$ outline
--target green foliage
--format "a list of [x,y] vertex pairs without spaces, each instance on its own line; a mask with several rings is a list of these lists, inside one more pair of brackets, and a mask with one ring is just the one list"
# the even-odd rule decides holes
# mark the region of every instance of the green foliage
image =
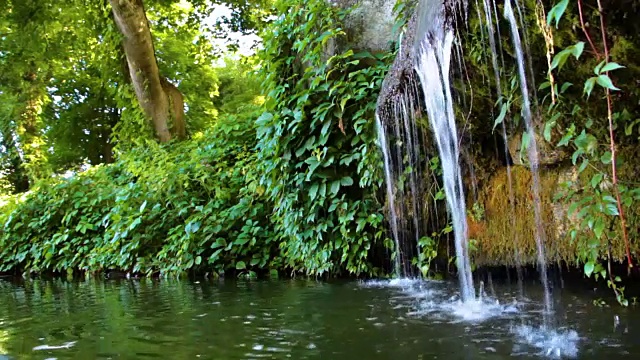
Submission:
[[[0,198],[0,271],[56,272],[121,270],[139,273],[231,272],[251,279],[261,272],[277,278],[278,271],[290,270],[311,275],[347,273],[358,275],[377,275],[383,271],[373,265],[374,250],[383,248],[384,228],[381,203],[375,198],[382,178],[374,122],[376,97],[390,60],[389,56],[343,51],[332,55],[324,50],[343,33],[338,25],[347,13],[319,0],[309,3],[282,1],[277,4],[282,14],[264,33],[264,49],[258,57],[227,59],[224,66],[215,65],[217,55],[197,24],[211,7],[201,2],[148,2],[146,11],[151,22],[158,64],[162,73],[185,94],[190,141],[157,144],[127,80],[119,34],[111,21],[108,2],[89,7],[75,18],[82,43],[65,43],[68,58],[54,57],[46,98],[53,101],[46,131],[50,151],[48,160],[59,174],[33,183],[28,193]],[[1,133],[3,175],[24,166],[12,164],[8,146],[15,128]],[[4,108],[18,101],[10,94],[0,93],[7,101],[0,110],[11,126],[14,116]],[[105,165],[107,154],[113,147],[114,163]],[[12,154],[19,153],[20,143]]]
[[376,274],[370,259],[373,249],[382,243],[384,231],[381,203],[374,197],[381,183],[381,163],[376,143],[374,114],[377,95],[387,67],[389,58],[348,50],[332,54],[328,45],[344,34],[339,26],[347,13],[321,0],[308,1],[303,5],[297,1],[285,0],[278,3],[280,12],[287,14],[278,18],[264,34],[264,50],[259,54],[264,63],[261,71],[267,96],[266,111],[258,120],[258,143],[261,184],[265,187],[268,198],[274,202],[273,223],[286,265],[293,270],[313,275],[338,272],[343,269],[352,274]]
[[[575,177],[564,182],[555,199],[566,203],[568,207],[567,215],[570,223],[569,240],[575,248],[577,262],[582,264],[585,276],[606,280],[609,287],[613,289],[620,304],[627,306],[621,278],[612,273],[612,261],[616,258],[621,259],[620,250],[629,246],[625,235],[620,233],[620,227],[626,225],[622,220],[622,209],[635,209],[640,199],[640,188],[632,184],[615,182],[621,176],[617,169],[628,165],[612,154],[613,148],[618,146],[611,137],[617,128],[632,129],[635,124],[627,109],[615,113],[610,92],[622,90],[614,85],[610,72],[626,68],[618,63],[598,58],[599,62],[593,68],[593,74],[586,79],[582,93],[587,96],[582,98],[572,96],[570,89],[572,84],[566,81],[558,92],[558,84],[554,84],[556,99],[548,107],[547,112],[549,117],[545,125],[543,136],[547,142],[555,143],[555,148],[564,149],[571,155],[571,162],[575,170]],[[558,76],[571,54],[589,68],[594,63],[580,58],[585,42],[579,42],[556,53],[548,72],[555,70]],[[557,28],[569,2],[562,0],[548,13],[548,21],[555,19]],[[591,95],[598,92],[606,95],[605,100],[593,99]],[[601,112],[598,108],[608,109],[608,114]],[[626,215],[637,216],[633,210]],[[589,39],[593,51],[593,42]],[[605,123],[608,118],[612,123]]]
[[269,207],[260,196],[262,192],[252,171],[256,157],[251,147],[255,139],[250,120],[226,117],[207,133],[200,136],[194,141],[168,147],[152,142],[125,155],[116,164],[97,166],[66,179],[53,180],[42,183],[28,194],[11,199],[3,206],[1,219],[3,228],[0,238],[1,270],[23,269],[29,271],[62,271],[77,269],[88,271],[116,269],[148,273],[152,272],[177,273],[192,269],[220,272],[230,269],[253,271],[278,266],[275,238],[268,225]]

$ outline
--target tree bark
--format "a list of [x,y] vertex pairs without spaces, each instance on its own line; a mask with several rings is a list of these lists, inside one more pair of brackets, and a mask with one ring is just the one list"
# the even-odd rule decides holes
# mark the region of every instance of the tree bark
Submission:
[[48,96],[45,85],[46,81],[40,80],[35,71],[24,74],[19,95],[19,105],[14,109],[13,118],[17,120],[16,125],[16,131],[19,141],[19,147],[22,152],[21,166],[23,167],[31,184],[40,179],[50,176],[51,172],[47,163],[46,143],[42,131],[44,127],[42,117],[45,105],[48,100]]
[[28,191],[30,187],[29,179],[25,172],[24,165],[17,145],[14,138],[13,130],[6,128],[1,128],[0,132],[3,138],[3,145],[5,146],[9,161],[9,173],[7,178],[13,189],[13,193],[20,193]]
[[177,138],[182,140],[186,138],[186,125],[184,111],[184,101],[182,93],[172,84],[167,80],[165,78],[161,78],[162,85],[165,92],[169,98],[171,107],[171,111],[173,123],[173,129],[175,134]]
[[175,122],[176,135],[180,138],[186,136],[184,129],[184,112],[182,104],[182,95],[177,88],[164,79],[160,75],[153,45],[151,33],[142,0],[109,0],[112,7],[112,11],[116,25],[123,36],[123,46],[127,61],[129,73],[135,90],[136,96],[145,114],[153,123],[158,139],[162,142],[167,142],[171,140],[171,133],[169,127],[172,117]]

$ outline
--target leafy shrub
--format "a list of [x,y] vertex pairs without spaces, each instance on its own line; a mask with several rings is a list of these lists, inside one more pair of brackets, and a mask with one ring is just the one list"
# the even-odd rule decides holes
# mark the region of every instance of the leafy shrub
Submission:
[[382,166],[377,146],[374,120],[376,99],[388,64],[388,58],[349,50],[335,54],[327,51],[343,33],[339,25],[347,12],[320,0],[305,2],[279,1],[281,15],[264,35],[264,49],[260,54],[264,65],[261,70],[267,95],[266,112],[258,119],[258,163],[262,176],[259,181],[265,187],[267,196],[274,204],[274,230],[283,251],[283,260],[292,270],[314,275],[345,270],[352,274],[371,274],[377,271],[371,263],[372,250],[382,244],[384,229],[381,203],[375,197],[383,178],[380,173]]
[[267,221],[270,208],[263,200],[253,172],[256,156],[251,147],[256,137],[251,121],[227,116],[208,132],[189,142],[161,146],[153,141],[126,154],[116,164],[97,166],[70,178],[46,181],[21,198],[12,198],[3,206],[1,218],[3,228],[0,243],[1,270],[61,271],[75,269],[90,271],[121,269],[139,272],[180,272],[193,268],[221,272],[231,268],[247,270],[277,266],[277,247]]

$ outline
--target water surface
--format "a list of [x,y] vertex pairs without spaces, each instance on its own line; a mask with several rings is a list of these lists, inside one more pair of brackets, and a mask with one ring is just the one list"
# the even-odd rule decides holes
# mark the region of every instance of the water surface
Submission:
[[[309,281],[263,281],[251,282],[225,281],[124,280],[71,282],[60,280],[9,281],[0,279],[0,359],[356,359],[492,359],[553,357],[557,355],[531,345],[537,339],[526,339],[528,329],[522,325],[539,325],[542,293],[537,287],[525,287],[525,298],[520,298],[507,286],[493,288],[495,297],[482,306],[483,310],[475,314],[471,305],[458,303],[455,296],[458,287],[456,283],[411,281],[347,282],[330,283]],[[578,359],[640,359],[640,338],[636,335],[640,326],[640,310],[593,306],[592,300],[566,291],[556,298],[556,316],[559,331],[574,331],[578,339],[559,337],[563,357],[567,355],[565,345],[576,346]]]

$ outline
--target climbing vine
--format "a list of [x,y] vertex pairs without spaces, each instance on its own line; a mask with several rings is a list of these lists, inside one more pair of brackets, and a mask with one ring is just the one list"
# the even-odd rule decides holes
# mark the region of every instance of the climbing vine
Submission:
[[304,2],[285,0],[278,3],[280,13],[287,14],[278,18],[264,36],[264,50],[260,53],[264,66],[261,71],[267,95],[266,111],[258,120],[258,157],[262,176],[260,182],[274,206],[273,221],[286,264],[294,271],[315,275],[338,272],[341,268],[352,274],[380,274],[382,269],[372,267],[372,258],[383,242],[385,235],[381,203],[376,196],[383,177],[382,166],[376,142],[374,114],[377,95],[390,61],[389,54],[373,54],[341,49],[340,40],[346,36],[340,25],[349,11],[334,7],[322,0]]
[[[622,90],[615,85],[616,74],[626,68],[611,58],[605,18],[606,13],[600,0],[596,2],[597,7],[589,21],[597,20],[599,36],[593,36],[586,26],[587,21],[582,0],[577,0],[578,17],[576,26],[582,33],[584,40],[568,46],[554,56],[549,68],[549,81],[542,86],[551,90],[551,101],[547,109],[550,118],[545,125],[543,134],[546,141],[554,141],[556,147],[566,149],[571,155],[571,161],[576,170],[574,178],[566,181],[557,197],[569,203],[568,214],[571,223],[570,240],[575,245],[578,261],[584,265],[585,276],[606,279],[608,285],[614,292],[619,303],[626,306],[628,302],[624,295],[621,277],[615,275],[612,263],[614,259],[614,248],[623,248],[628,269],[633,268],[632,247],[628,233],[629,225],[627,214],[635,212],[640,196],[640,188],[620,180],[620,166],[624,164],[618,153],[621,146],[615,142],[618,129],[634,128],[631,114],[620,104],[616,104],[614,94]],[[572,82],[565,82],[558,88],[559,83],[552,84],[553,74],[559,78],[562,70],[571,57],[594,67],[592,73],[583,80],[582,92],[586,107],[571,97]],[[547,21],[557,28],[563,19],[569,4],[569,0],[561,0],[548,13]],[[600,113],[591,109],[599,107],[598,102],[602,102],[605,113],[603,123]],[[590,58],[584,58],[586,42],[591,54]],[[584,119],[583,123],[574,119]],[[566,125],[563,129],[561,123]]]

